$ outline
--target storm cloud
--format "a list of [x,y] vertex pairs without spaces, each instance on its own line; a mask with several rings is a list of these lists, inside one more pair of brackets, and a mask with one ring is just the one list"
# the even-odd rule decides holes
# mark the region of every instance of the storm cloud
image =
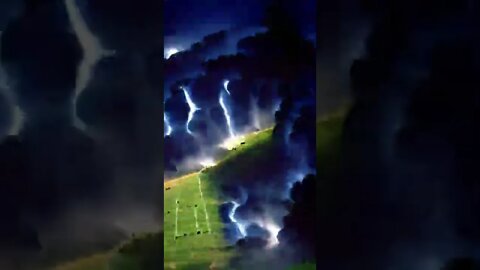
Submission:
[[364,53],[350,64],[350,81],[353,104],[343,131],[340,168],[335,177],[322,179],[324,188],[319,195],[331,198],[326,203],[335,209],[320,212],[319,220],[329,220],[319,223],[320,244],[319,263],[322,267],[340,269],[441,269],[450,260],[457,257],[478,257],[478,206],[478,178],[478,170],[474,169],[477,163],[478,129],[474,119],[478,113],[478,90],[478,80],[474,75],[478,70],[478,32],[473,28],[479,8],[468,1],[449,3],[402,1],[360,1],[364,18],[371,25]]
[[[101,2],[94,12],[78,1],[45,0],[1,3],[1,47],[0,56],[2,67],[0,74],[1,146],[1,212],[3,222],[0,226],[1,266],[30,269],[39,262],[52,264],[101,250],[110,249],[133,232],[160,230],[161,219],[162,139],[162,99],[160,90],[156,91],[147,76],[145,48],[160,44],[144,39],[143,43],[129,43],[117,41],[106,23],[102,29],[95,22],[95,12],[102,12]],[[122,16],[122,3],[104,3],[119,8],[110,20],[116,25],[128,24],[129,16]],[[116,54],[94,54],[102,50],[116,51]],[[91,48],[92,39],[97,39],[101,47]],[[8,12],[2,5],[12,5]],[[142,35],[132,26],[134,34]],[[80,120],[84,125],[78,126],[76,120]],[[151,31],[143,35],[154,36]],[[150,30],[162,32],[157,28]]]

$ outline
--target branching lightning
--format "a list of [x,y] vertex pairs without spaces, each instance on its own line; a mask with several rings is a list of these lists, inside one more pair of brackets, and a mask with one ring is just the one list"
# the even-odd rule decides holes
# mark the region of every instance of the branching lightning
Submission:
[[200,110],[200,108],[198,108],[191,98],[190,95],[185,87],[181,86],[180,88],[183,92],[185,96],[185,98],[188,104],[190,111],[189,109],[188,119],[186,125],[186,129],[189,134],[192,134],[191,130],[189,129],[189,125],[192,120],[194,115],[196,111]]
[[65,0],[65,4],[70,22],[84,53],[84,57],[80,65],[78,72],[75,90],[75,95],[73,104],[74,108],[74,119],[77,126],[83,127],[83,123],[76,115],[76,103],[79,96],[88,84],[91,77],[91,71],[98,61],[105,57],[113,55],[115,51],[108,51],[104,49],[98,40],[88,27],[77,5],[76,0]]

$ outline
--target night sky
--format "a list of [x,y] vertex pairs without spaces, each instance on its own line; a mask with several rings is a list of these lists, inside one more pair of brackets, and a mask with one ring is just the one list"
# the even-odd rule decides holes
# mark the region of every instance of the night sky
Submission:
[[[285,115],[294,114],[305,102],[314,106],[315,77],[314,79],[315,1],[302,1],[301,5],[282,0],[285,11],[272,11],[271,1],[208,1],[200,5],[193,1],[166,1],[165,6],[165,53],[174,48],[180,51],[170,56],[166,56],[164,85],[166,128],[165,149],[165,174],[167,178],[193,170],[202,159],[215,157],[215,148],[229,137],[225,115],[225,109],[221,107],[223,102],[231,119],[233,134],[239,135],[273,126],[277,120],[275,114],[292,90],[287,88],[298,87],[297,96],[293,97],[295,105],[293,110]],[[186,87],[190,99],[197,110],[193,112],[181,87]],[[228,80],[228,96],[223,97],[225,80]],[[167,134],[169,129],[172,134]]]
[[[177,46],[187,48],[193,43],[202,39],[205,35],[217,32],[223,30],[257,28],[263,26],[265,11],[271,1],[262,0],[258,1],[252,0],[247,0],[241,1],[237,0],[207,1],[200,2],[193,0],[183,0],[177,1],[169,0],[165,0],[164,8],[169,11],[165,15],[164,21],[165,47]],[[290,1],[283,1],[288,3],[289,12],[301,26],[301,31],[310,37],[315,37],[315,16],[316,14],[315,1],[296,1],[299,3],[294,3]]]

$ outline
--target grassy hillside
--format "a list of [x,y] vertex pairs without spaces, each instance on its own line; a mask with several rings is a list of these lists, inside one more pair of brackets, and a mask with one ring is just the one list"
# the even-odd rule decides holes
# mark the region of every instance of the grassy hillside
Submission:
[[[226,156],[213,167],[172,180],[164,184],[164,234],[152,234],[135,238],[120,248],[108,253],[99,254],[70,263],[59,266],[54,270],[124,270],[161,269],[163,263],[164,269],[208,269],[213,266],[217,269],[223,269],[230,258],[235,255],[233,249],[229,248],[224,240],[223,227],[219,215],[219,206],[222,202],[215,179],[225,179],[247,173],[259,165],[273,158],[271,150],[275,147],[271,139],[273,128],[246,135],[242,144],[227,152]],[[347,111],[346,109],[317,121],[317,127],[316,146],[319,175],[328,175],[334,172],[340,158],[340,146],[344,120]],[[326,190],[331,190],[336,183],[319,183],[320,194],[327,196]],[[316,264],[305,264],[296,266],[290,269],[314,269]],[[165,262],[157,261],[162,258],[158,255],[163,249]],[[319,203],[330,201],[324,197]],[[320,211],[329,209],[325,204]]]
[[218,199],[217,189],[206,173],[194,173],[182,178],[165,183],[164,200],[164,230],[165,234],[164,241],[164,269],[207,269],[212,264],[220,267],[226,264],[231,254],[224,239],[223,230],[224,226],[220,218],[218,209],[221,203]]
[[240,175],[244,179],[255,177],[258,172],[255,168],[263,165],[268,166],[275,157],[274,151],[275,147],[272,138],[273,127],[259,132],[247,135],[244,140],[244,144],[239,145],[236,149],[229,151],[225,158],[216,166],[209,169],[208,170],[209,175],[214,179],[218,181],[227,181],[231,179],[237,179]]
[[348,108],[342,108],[341,110],[318,120],[316,126],[316,142],[317,164],[318,173],[321,174],[330,173],[328,172],[334,170],[338,163],[338,159],[340,158],[340,147],[344,123]]
[[214,266],[218,269],[224,269],[230,258],[235,255],[232,248],[227,245],[224,234],[224,224],[220,221],[219,207],[222,202],[218,189],[217,172],[222,171],[227,171],[231,174],[238,175],[251,169],[258,160],[264,157],[272,158],[266,150],[271,143],[272,128],[249,134],[239,141],[238,145],[228,152],[224,158],[213,167],[204,169],[200,172],[191,174],[165,183],[164,200],[164,228],[165,234],[164,245],[165,269],[209,269],[210,266]]
[[[208,269],[211,265],[221,269],[228,261],[234,255],[232,249],[228,247],[224,239],[223,228],[219,215],[219,206],[222,202],[213,178],[215,172],[227,170],[235,174],[252,167],[259,159],[271,158],[268,154],[268,148],[271,144],[272,128],[249,134],[238,142],[245,142],[236,146],[234,150],[228,151],[223,159],[214,168],[210,168],[166,182],[164,186],[164,237],[160,234],[155,234],[136,237],[123,246],[110,252],[94,255],[57,266],[53,270],[120,270],[161,269],[163,263],[164,269]],[[162,258],[156,255],[164,251],[165,262],[155,262],[155,258]],[[161,235],[158,241],[152,241],[156,236]],[[177,205],[178,209],[177,221],[175,220]]]
[[93,255],[89,257],[80,259],[76,261],[68,263],[62,264],[54,268],[54,270],[84,270],[88,269],[95,270],[108,270],[108,262],[113,254],[109,253],[104,253],[106,254],[99,254]]
[[162,241],[163,243],[163,233],[149,233],[137,237],[133,237],[130,241],[121,245],[110,252],[97,254],[71,262],[58,265],[52,269],[57,270],[130,270],[153,269],[161,269],[163,262],[158,254],[163,253]]

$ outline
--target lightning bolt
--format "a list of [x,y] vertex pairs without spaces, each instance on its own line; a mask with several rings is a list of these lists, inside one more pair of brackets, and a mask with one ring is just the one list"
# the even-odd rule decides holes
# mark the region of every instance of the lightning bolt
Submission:
[[270,236],[268,240],[268,244],[267,247],[270,248],[274,247],[274,246],[278,245],[279,241],[278,239],[278,235],[281,229],[278,225],[273,222],[266,222],[263,227],[265,229],[269,232]]
[[233,206],[231,210],[230,209],[229,217],[230,219],[236,226],[241,235],[241,238],[245,238],[247,234],[246,231],[245,225],[238,221],[235,217],[236,210],[241,205],[234,201],[231,201],[232,204],[233,202]]
[[219,102],[224,114],[227,124],[230,137],[230,138],[234,138],[235,137],[235,133],[233,129],[232,124],[231,117],[227,107],[225,103],[223,92],[221,94],[220,92]]
[[115,51],[108,51],[104,49],[98,40],[88,27],[77,5],[76,0],[65,0],[65,4],[69,19],[75,34],[76,35],[84,53],[84,57],[80,65],[77,76],[77,80],[75,89],[74,104],[74,120],[77,126],[82,127],[84,126],[83,122],[76,116],[76,101],[89,82],[91,77],[91,71],[98,61],[105,57],[113,55]]
[[185,87],[181,86],[180,88],[183,92],[186,100],[190,109],[189,111],[188,118],[186,125],[186,129],[189,134],[192,134],[191,130],[189,129],[189,125],[192,120],[194,115],[196,111],[200,110],[200,108],[198,108],[191,98],[190,95]]
[[228,90],[228,86],[230,81],[229,80],[225,80],[223,86],[224,84],[224,87],[225,91],[229,94],[227,95],[231,95],[230,91]]
[[171,125],[170,124],[168,117],[166,113],[164,113],[164,117],[165,131],[165,136],[170,136],[173,131],[173,129]]

